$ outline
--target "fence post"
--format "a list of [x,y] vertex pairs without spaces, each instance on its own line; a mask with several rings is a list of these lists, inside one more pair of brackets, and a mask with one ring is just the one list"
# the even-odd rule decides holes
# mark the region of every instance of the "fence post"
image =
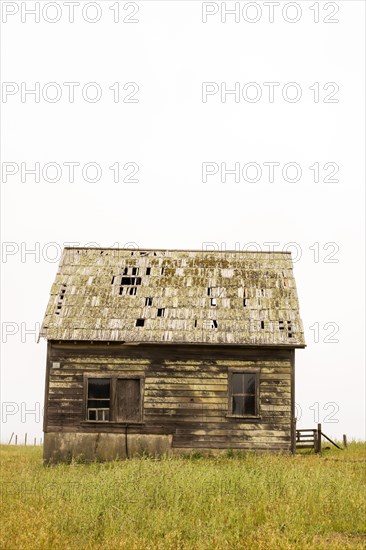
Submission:
[[13,437],[14,436],[14,432],[12,432],[10,439],[8,444],[10,445]]
[[292,419],[291,434],[291,450],[292,454],[295,454],[296,450],[296,421],[297,421],[296,417]]
[[315,452],[317,453],[321,453],[321,425],[322,424],[318,423],[316,432],[315,445]]
[[27,444],[27,433],[25,433],[24,443],[26,447]]
[[347,448],[348,447],[347,438],[346,434],[343,434],[343,442],[344,448]]
[[17,445],[18,436],[16,434],[15,437],[15,445]]

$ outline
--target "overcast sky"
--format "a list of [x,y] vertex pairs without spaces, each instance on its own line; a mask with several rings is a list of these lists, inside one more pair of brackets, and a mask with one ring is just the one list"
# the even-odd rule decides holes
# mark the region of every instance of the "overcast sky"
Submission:
[[13,431],[21,438],[42,437],[41,414],[35,414],[43,407],[46,354],[46,341],[36,342],[37,323],[41,323],[64,244],[85,245],[199,249],[208,245],[224,249],[284,249],[292,251],[307,348],[296,352],[296,398],[299,426],[310,427],[321,421],[326,435],[365,438],[364,316],[364,3],[360,1],[269,3],[227,2],[225,8],[238,10],[226,15],[220,3],[187,1],[80,2],[72,8],[63,2],[39,3],[40,15],[28,13],[35,2],[2,2],[2,367],[2,441],[7,441]]

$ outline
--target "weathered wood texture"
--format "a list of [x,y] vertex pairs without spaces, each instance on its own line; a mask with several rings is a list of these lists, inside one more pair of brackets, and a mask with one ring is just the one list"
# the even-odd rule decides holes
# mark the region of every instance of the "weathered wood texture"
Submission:
[[304,335],[290,253],[262,252],[105,249],[85,248],[65,248],[50,297],[40,335],[50,340],[152,342],[265,345],[304,347]]
[[[285,450],[291,450],[291,430],[293,415],[292,383],[294,364],[294,350],[288,349],[252,348],[220,346],[133,345],[97,343],[66,343],[49,342],[46,388],[48,392],[45,410],[45,432],[123,433],[125,424],[85,422],[85,375],[124,376],[144,376],[143,416],[141,424],[131,424],[128,429],[131,434],[171,434],[174,448]],[[259,369],[259,418],[233,418],[229,416],[228,368]]]

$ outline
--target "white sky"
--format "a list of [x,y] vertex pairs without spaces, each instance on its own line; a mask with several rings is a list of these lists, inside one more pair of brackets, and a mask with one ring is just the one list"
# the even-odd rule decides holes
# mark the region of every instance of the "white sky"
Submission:
[[[322,2],[279,2],[271,24],[265,2],[238,3],[248,20],[263,12],[256,24],[245,21],[242,10],[238,24],[231,15],[222,24],[219,11],[202,22],[202,2],[139,0],[138,23],[114,23],[112,7],[118,3],[106,1],[96,3],[102,17],[95,24],[84,21],[81,10],[88,2],[81,0],[75,8],[75,23],[68,23],[69,13],[65,2],[54,2],[38,23],[23,11],[34,7],[35,2],[2,2],[2,79],[7,91],[41,86],[40,102],[28,95],[22,103],[20,91],[2,98],[2,167],[3,171],[2,194],[2,440],[7,442],[12,432],[29,439],[42,436],[42,422],[26,410],[43,407],[46,343],[25,332],[41,323],[63,244],[122,246],[134,242],[142,248],[201,248],[206,241],[231,250],[253,242],[266,251],[271,241],[279,251],[292,242],[298,292],[308,348],[296,352],[296,400],[300,427],[313,427],[315,421],[323,422],[323,431],[330,436],[365,438],[364,315],[364,3],[360,1]],[[201,175],[203,162],[232,166],[257,163],[263,171],[259,182],[235,181],[233,174],[221,183],[219,173],[208,177],[204,184]],[[241,86],[238,103],[232,94],[221,101],[219,92],[202,101],[202,82],[218,83],[210,88]],[[137,103],[114,102],[110,86],[119,81],[122,98],[137,87],[122,88],[128,82],[138,83]],[[138,164],[137,182],[114,182],[110,165],[119,163],[122,179],[132,169],[122,170],[126,163]],[[302,175],[298,182],[285,182],[280,172],[289,161],[301,166]],[[96,82],[103,94],[95,104],[82,98],[81,91],[88,82]],[[284,101],[281,91],[291,81],[302,94],[298,102]],[[99,181],[91,184],[92,167],[83,179],[82,166],[96,162],[103,172]],[[40,162],[40,183],[27,173],[21,182],[21,164],[30,169]],[[119,2],[121,20],[135,11],[135,3]],[[58,102],[45,101],[57,90],[44,85],[54,81],[63,94]],[[268,162],[280,163],[274,182],[268,182]],[[62,173],[59,182],[51,182],[55,168],[43,169],[50,162],[58,164]],[[66,82],[76,82],[74,103],[69,103]],[[77,162],[74,182],[70,182],[66,162]],[[336,164],[338,183],[323,181]],[[276,82],[273,103],[268,100],[269,87],[263,83]],[[320,182],[314,182],[314,163],[320,163]],[[249,102],[256,89],[263,93],[259,102]],[[97,13],[92,5],[85,13],[91,19]],[[319,83],[319,102],[314,101],[315,83]],[[284,18],[294,19],[301,7],[299,22],[288,23]],[[220,9],[221,3],[211,2],[207,9]],[[287,90],[290,99],[296,91],[294,85]],[[326,15],[339,23],[324,23]],[[44,21],[60,15],[60,22]],[[338,103],[324,103],[326,95]],[[313,21],[319,7],[319,24]],[[295,177],[290,167],[287,179]]]

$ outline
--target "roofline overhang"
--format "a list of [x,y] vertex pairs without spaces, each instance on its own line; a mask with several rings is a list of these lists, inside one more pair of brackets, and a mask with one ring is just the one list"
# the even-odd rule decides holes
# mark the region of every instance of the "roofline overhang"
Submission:
[[56,343],[64,343],[83,344],[87,343],[94,344],[101,344],[131,346],[188,346],[219,347],[246,348],[262,348],[264,347],[268,349],[303,349],[307,347],[307,344],[257,344],[235,343],[224,343],[196,342],[169,342],[159,341],[155,342],[135,341],[126,342],[128,341],[108,340],[91,340],[47,339],[47,342]]

